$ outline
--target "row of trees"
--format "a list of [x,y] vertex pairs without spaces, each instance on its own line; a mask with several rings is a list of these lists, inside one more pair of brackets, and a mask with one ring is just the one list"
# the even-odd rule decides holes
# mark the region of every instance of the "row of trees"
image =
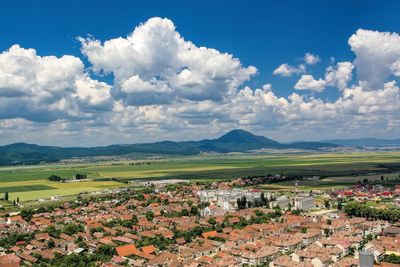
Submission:
[[[61,182],[65,182],[66,180],[66,178],[63,178],[57,175],[52,175],[48,177],[49,182],[50,181]],[[80,180],[86,179],[87,177],[87,175],[85,174],[75,174],[73,177],[73,179]]]
[[344,210],[347,215],[366,218],[367,219],[384,220],[394,222],[398,222],[400,219],[400,209],[390,208],[392,209],[379,209],[372,207],[370,207],[365,204],[360,203],[356,202],[348,202],[345,207]]
[[64,183],[65,179],[66,178],[62,178],[59,176],[55,175],[51,175],[48,179],[49,181],[53,181],[58,182],[63,181]]
[[237,199],[237,203],[238,209],[242,209],[256,207],[265,207],[269,208],[269,202],[268,198],[266,198],[263,192],[262,192],[259,199],[258,198],[253,201],[247,201],[247,198],[244,196],[240,198]]
[[[9,201],[9,192],[5,192],[3,199],[6,201]],[[16,206],[20,201],[19,197],[17,197],[16,201],[14,198],[13,202],[13,205]]]
[[400,264],[400,256],[399,256],[395,254],[391,254],[389,255],[385,255],[383,261],[395,264]]
[[3,238],[0,238],[0,247],[8,248],[14,246],[16,242],[20,241],[24,241],[28,243],[34,238],[34,233],[24,233],[16,232],[12,232],[10,233],[1,237]]
[[[64,256],[56,253],[56,257],[50,261],[43,258],[41,258],[41,261],[48,262],[48,264],[38,265],[41,266],[48,266],[46,265],[63,267],[76,266],[95,266],[95,262],[105,262],[110,260],[115,253],[115,248],[110,245],[100,245],[96,252],[91,254],[87,253],[82,255],[83,254],[77,255],[79,254],[72,254]],[[40,254],[36,256],[40,257]]]
[[59,235],[62,233],[66,234],[71,236],[79,232],[83,232],[84,231],[84,227],[82,224],[78,224],[68,223],[70,224],[66,224],[62,229],[57,229],[53,226],[49,226],[45,231],[51,236],[55,238],[59,238]]

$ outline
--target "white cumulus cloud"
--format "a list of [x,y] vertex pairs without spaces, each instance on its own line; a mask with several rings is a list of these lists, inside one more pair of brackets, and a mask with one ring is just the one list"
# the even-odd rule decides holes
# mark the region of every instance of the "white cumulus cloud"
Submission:
[[327,83],[325,80],[321,79],[315,80],[313,76],[311,75],[302,75],[295,85],[294,88],[298,90],[310,90],[318,92],[322,92],[324,90]]
[[[152,18],[135,28],[133,32],[125,38],[120,37],[102,42],[97,40],[80,38],[83,54],[87,56],[95,71],[107,73],[112,73],[115,77],[114,94],[122,99],[128,99],[128,104],[140,105],[164,103],[175,98],[181,98],[198,101],[205,100],[219,101],[224,97],[235,92],[237,88],[258,71],[253,66],[243,67],[238,59],[229,54],[220,52],[214,49],[203,47],[199,47],[189,41],[185,41],[177,31],[172,21],[168,19]],[[154,89],[160,88],[159,92]]]
[[354,68],[353,64],[350,62],[341,62],[337,63],[336,67],[331,66],[327,68],[325,76],[325,80],[327,84],[331,86],[336,87],[342,90],[347,87],[347,86],[350,80],[351,82],[352,76],[352,72]]
[[[240,60],[230,54],[211,48],[197,46],[180,35],[171,20],[158,18],[153,18],[136,27],[128,36],[102,41],[91,38],[80,38],[82,54],[87,57],[89,63],[87,67],[77,56],[66,55],[58,57],[38,55],[35,49],[28,49],[15,45],[0,53],[0,143],[23,141],[53,144],[57,143],[72,145],[94,145],[114,143],[128,143],[170,139],[177,140],[190,140],[216,136],[232,128],[242,128],[282,140],[346,137],[357,135],[400,135],[400,90],[396,82],[400,74],[400,43],[398,34],[359,30],[349,38],[349,44],[356,57],[354,61],[331,62],[322,77],[318,78],[306,72],[306,67],[318,63],[319,57],[308,52],[297,66],[282,63],[272,74],[283,76],[301,75],[293,89],[321,92],[327,87],[337,88],[339,96],[335,99],[327,98],[325,94],[315,95],[292,90],[287,96],[282,96],[280,90],[267,83],[259,88],[245,85],[257,71],[255,67],[243,65]],[[110,75],[113,81],[106,83],[97,74]]]
[[65,118],[72,118],[79,119],[90,116],[96,110],[110,108],[110,86],[96,80],[92,80],[84,70],[84,66],[80,59],[74,56],[66,55],[61,57],[49,56],[39,56],[34,49],[28,49],[22,48],[18,45],[15,45],[0,54],[0,118],[22,118],[34,121],[48,121]]
[[356,56],[354,63],[359,81],[365,89],[372,90],[379,89],[390,76],[397,73],[397,63],[400,59],[400,36],[396,33],[382,32],[360,29],[350,37],[348,42],[352,50]]
[[283,63],[285,64],[281,64],[278,68],[276,68],[273,72],[274,75],[278,75],[284,77],[289,77],[295,74],[305,73],[305,66],[302,64],[301,63],[298,67],[292,66],[286,63]]
[[318,55],[314,55],[314,54],[308,52],[308,53],[305,54],[304,59],[305,63],[309,65],[314,65],[319,62],[320,62],[320,59]]

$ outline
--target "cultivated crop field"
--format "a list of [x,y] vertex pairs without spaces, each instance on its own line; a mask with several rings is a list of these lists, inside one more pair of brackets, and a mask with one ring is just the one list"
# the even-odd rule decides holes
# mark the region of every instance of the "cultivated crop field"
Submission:
[[[375,183],[379,183],[385,186],[393,187],[396,184],[400,184],[400,172],[391,173],[375,175],[371,174],[367,175],[349,176],[334,177],[330,177],[315,181],[306,180],[298,181],[298,189],[306,191],[313,190],[326,190],[343,188],[349,186],[353,185],[358,182],[363,182],[364,179],[368,179],[369,182]],[[260,187],[269,191],[293,191],[295,188],[295,181],[285,181],[272,184],[261,185]],[[381,180],[381,176],[384,176],[384,180]]]
[[[400,164],[400,152],[365,152],[359,153],[303,154],[277,154],[255,155],[229,155],[174,158],[147,161],[139,163],[134,161],[119,161],[99,163],[71,164],[57,164],[45,165],[0,167],[0,193],[9,192],[11,201],[19,197],[21,201],[50,197],[56,195],[67,195],[100,190],[106,188],[116,188],[126,185],[112,180],[111,178],[127,179],[157,178],[175,178],[195,180],[211,180],[237,177],[285,173],[313,175],[321,175],[328,178],[307,186],[314,187],[318,184],[324,187],[330,187],[340,181],[343,185],[353,182],[354,175],[365,175],[386,170],[381,164]],[[86,174],[88,178],[94,180],[75,183],[68,183],[52,182],[47,179],[51,175],[57,175],[63,178],[71,178],[75,173]],[[272,184],[269,189],[281,189],[292,184]],[[346,176],[348,177],[344,181],[335,179],[341,179]]]

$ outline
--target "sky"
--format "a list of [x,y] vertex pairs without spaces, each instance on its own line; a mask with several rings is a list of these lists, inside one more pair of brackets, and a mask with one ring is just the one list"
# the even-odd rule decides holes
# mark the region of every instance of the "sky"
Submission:
[[20,142],[65,146],[90,146],[170,140],[194,140],[217,137],[230,130],[240,128],[280,141],[340,139],[365,137],[398,138],[400,131],[400,90],[398,86],[400,74],[400,23],[398,16],[399,1],[205,1],[74,1],[10,1],[2,3],[0,24],[0,144]]

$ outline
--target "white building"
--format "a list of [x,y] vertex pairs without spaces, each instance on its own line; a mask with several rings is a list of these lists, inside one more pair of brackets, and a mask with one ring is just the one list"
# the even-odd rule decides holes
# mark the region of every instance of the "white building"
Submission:
[[270,202],[270,206],[271,208],[278,207],[282,209],[287,209],[289,206],[290,202],[289,198],[285,195],[277,197],[274,201]]
[[[232,211],[236,210],[237,206],[237,199],[245,197],[247,201],[253,201],[261,198],[261,192],[251,192],[247,190],[237,189],[230,190],[201,190],[197,193],[199,197],[201,202],[208,202],[221,208],[227,211]],[[264,193],[266,198],[270,198],[270,193]]]
[[294,209],[303,210],[309,210],[315,208],[315,199],[312,197],[304,197],[302,198],[295,198],[294,201]]

